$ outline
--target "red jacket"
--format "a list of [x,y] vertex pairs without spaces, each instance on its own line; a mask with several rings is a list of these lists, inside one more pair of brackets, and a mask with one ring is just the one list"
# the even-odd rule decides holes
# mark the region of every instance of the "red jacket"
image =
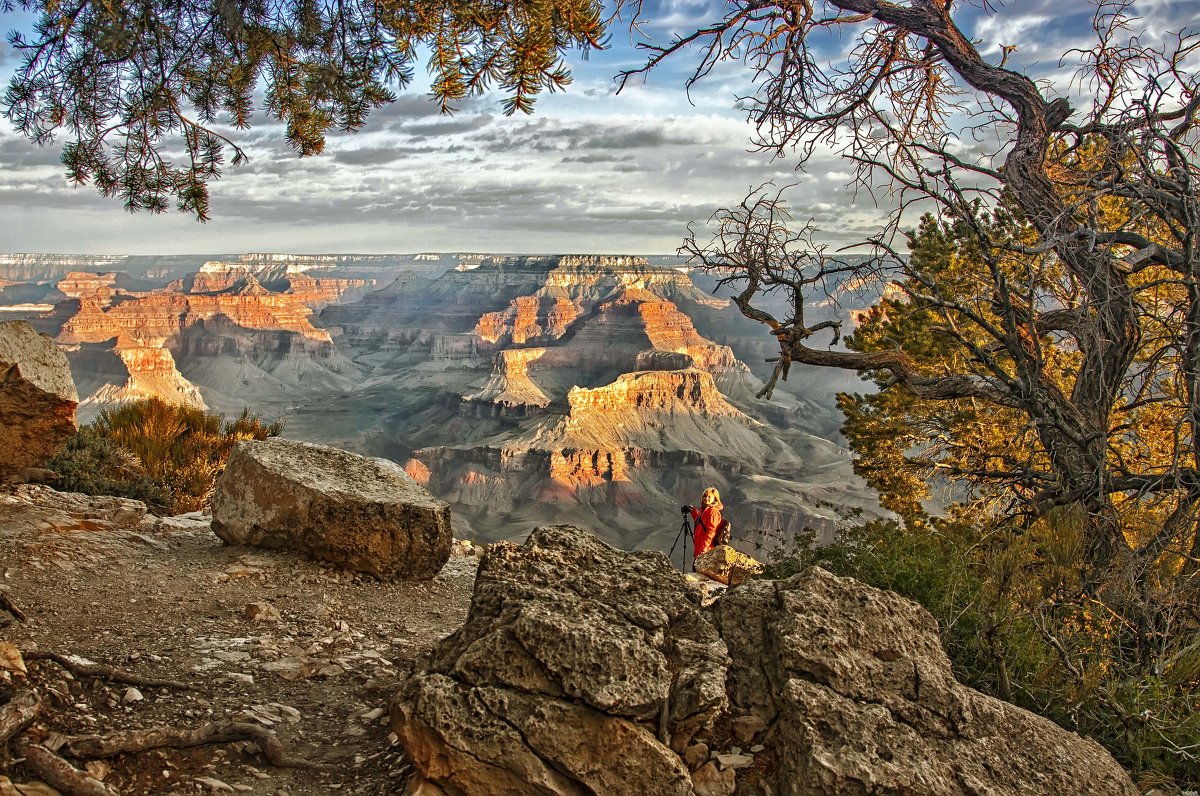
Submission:
[[698,556],[711,549],[719,527],[722,521],[722,516],[720,510],[714,506],[709,506],[701,510],[692,507],[691,514],[695,525],[693,534],[694,538],[694,556]]

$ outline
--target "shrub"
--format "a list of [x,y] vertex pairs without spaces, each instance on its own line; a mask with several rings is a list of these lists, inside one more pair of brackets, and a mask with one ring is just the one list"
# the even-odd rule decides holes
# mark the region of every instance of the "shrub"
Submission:
[[277,436],[282,432],[282,421],[266,423],[246,409],[234,420],[200,409],[169,404],[157,398],[124,404],[102,411],[98,418],[82,430],[48,466],[62,476],[61,489],[86,493],[124,496],[146,501],[154,510],[172,514],[198,510],[208,505],[218,477],[236,441]]

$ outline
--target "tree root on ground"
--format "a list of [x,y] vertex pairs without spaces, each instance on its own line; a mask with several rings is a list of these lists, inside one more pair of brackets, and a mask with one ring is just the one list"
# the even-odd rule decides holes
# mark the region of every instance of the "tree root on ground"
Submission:
[[156,688],[167,688],[181,690],[197,690],[197,686],[179,681],[150,678],[106,665],[89,663],[77,658],[47,651],[31,651],[24,653],[25,660],[49,660],[66,669],[77,677],[97,677],[115,682],[139,687]]
[[61,757],[38,744],[18,741],[16,750],[24,759],[24,765],[30,772],[49,785],[67,796],[118,796],[119,792],[73,766]]
[[192,730],[164,727],[105,736],[93,735],[68,737],[62,748],[74,757],[90,759],[110,757],[124,753],[140,752],[163,748],[184,748],[236,741],[251,741],[258,745],[269,762],[279,767],[326,769],[325,765],[288,755],[274,732],[259,725],[241,722],[215,722]]
[[18,688],[7,703],[0,705],[0,748],[24,729],[39,713],[42,703],[39,694],[32,688]]
[[7,592],[0,591],[0,608],[6,611],[10,614],[17,620],[22,622],[26,621],[26,617],[23,613],[12,601]]
[[[9,757],[7,765],[20,764],[30,774],[67,796],[120,796],[116,789],[74,766],[67,758],[83,761],[166,748],[183,749],[207,745],[244,741],[255,743],[266,759],[275,766],[329,771],[330,766],[290,755],[274,732],[256,724],[241,722],[214,722],[192,729],[161,727],[103,735],[65,735],[50,732],[36,720],[46,704],[33,683],[23,677],[5,686],[0,703],[0,754],[7,747],[16,758]],[[144,677],[105,665],[86,663],[79,659],[45,651],[23,653],[24,659],[52,661],[78,677],[98,677],[135,686],[194,689],[190,684]]]

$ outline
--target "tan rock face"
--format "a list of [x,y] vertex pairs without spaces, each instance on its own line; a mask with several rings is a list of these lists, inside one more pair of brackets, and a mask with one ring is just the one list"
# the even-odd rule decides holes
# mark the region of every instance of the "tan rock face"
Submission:
[[496,404],[508,407],[523,406],[546,407],[551,401],[551,397],[530,379],[530,366],[540,360],[546,352],[545,348],[504,349],[497,354],[491,377],[480,391],[464,396],[465,401]]
[[173,404],[203,409],[207,408],[198,388],[179,373],[174,359],[168,349],[140,345],[119,339],[111,343],[86,344],[64,347],[74,373],[78,373],[91,391],[80,405],[92,411],[108,404],[155,397]]
[[352,300],[360,297],[376,284],[373,279],[325,277],[315,276],[304,271],[313,264],[301,262],[267,260],[258,262],[251,255],[241,261],[229,262],[215,261],[206,263],[189,279],[180,280],[175,287],[176,291],[197,294],[235,291],[248,283],[268,286],[270,292],[289,295],[298,303],[316,311],[339,300]]
[[1128,775],[1103,748],[1027,711],[984,695],[957,682],[939,640],[937,622],[915,602],[815,568],[784,582],[753,581],[729,592],[716,605],[714,620],[734,662],[728,681],[733,714],[758,717],[770,726],[761,740],[775,765],[774,774],[747,774],[740,787],[753,788],[754,778],[764,778],[776,793],[836,793],[1009,794],[1042,793],[1134,796],[1137,792]]
[[793,794],[901,793],[942,795],[1043,793],[1132,796],[1138,792],[1127,775],[1102,748],[1026,711],[977,693],[954,680],[932,616],[910,601],[815,568],[784,582],[755,581],[730,589],[708,613],[698,609],[699,594],[658,554],[616,552],[574,527],[538,528],[521,548],[503,542],[488,548],[482,561],[467,623],[418,662],[391,705],[391,723],[418,772],[411,793],[566,794],[629,793],[727,796],[735,792]]
[[260,287],[243,292],[209,295],[155,294],[122,302],[106,310],[94,301],[84,299],[72,317],[64,323],[58,337],[60,343],[101,342],[119,336],[135,339],[144,345],[163,346],[187,328],[222,317],[245,329],[280,330],[292,332],[317,343],[330,343],[328,332],[314,328],[309,320],[312,311],[289,296],[266,292]]
[[333,448],[278,439],[238,442],[218,483],[212,500],[213,530],[226,543],[298,550],[348,569],[368,573],[380,578],[428,579],[434,576],[449,558],[452,540],[449,507],[415,483],[393,462],[363,457]]
[[75,412],[78,398],[67,360],[48,336],[40,335],[25,321],[0,322],[0,478],[21,469],[42,464],[56,453],[77,430]]
[[574,387],[568,394],[568,406],[572,416],[614,412],[634,408],[658,412],[696,413],[708,416],[745,417],[741,412],[727,402],[715,387],[711,374],[698,370],[678,371],[648,371],[624,374],[611,384],[592,389]]
[[102,273],[72,272],[65,275],[56,285],[57,289],[69,298],[76,299],[87,299],[102,305],[107,305],[120,292],[116,286],[117,274],[114,272]]
[[694,791],[680,756],[655,735],[655,726],[665,716],[660,736],[681,749],[719,713],[725,703],[723,679],[710,677],[727,665],[724,648],[710,625],[701,619],[697,600],[660,554],[620,554],[575,527],[538,528],[522,547],[502,543],[488,548],[481,563],[467,624],[422,661],[392,704],[392,724],[423,779],[451,793],[534,794],[642,793],[684,796]]

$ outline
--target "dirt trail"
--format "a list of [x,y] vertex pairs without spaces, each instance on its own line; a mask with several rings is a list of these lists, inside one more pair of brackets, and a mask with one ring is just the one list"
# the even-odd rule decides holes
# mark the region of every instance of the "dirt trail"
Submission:
[[[453,556],[440,574],[429,583],[388,584],[332,570],[291,553],[227,547],[199,522],[119,522],[102,513],[76,509],[56,517],[24,513],[11,493],[0,495],[0,587],[27,618],[21,623],[0,610],[0,638],[22,649],[74,655],[143,675],[193,683],[197,690],[135,689],[89,677],[73,679],[52,661],[29,661],[30,675],[48,697],[40,723],[49,731],[72,735],[159,727],[196,728],[213,721],[249,721],[274,729],[291,754],[330,766],[327,771],[276,768],[247,742],[127,754],[90,766],[123,794],[192,794],[200,792],[242,792],[252,794],[400,793],[410,770],[387,725],[386,705],[407,663],[463,624],[478,562],[474,556]],[[19,765],[0,772],[18,783],[29,776]]]

